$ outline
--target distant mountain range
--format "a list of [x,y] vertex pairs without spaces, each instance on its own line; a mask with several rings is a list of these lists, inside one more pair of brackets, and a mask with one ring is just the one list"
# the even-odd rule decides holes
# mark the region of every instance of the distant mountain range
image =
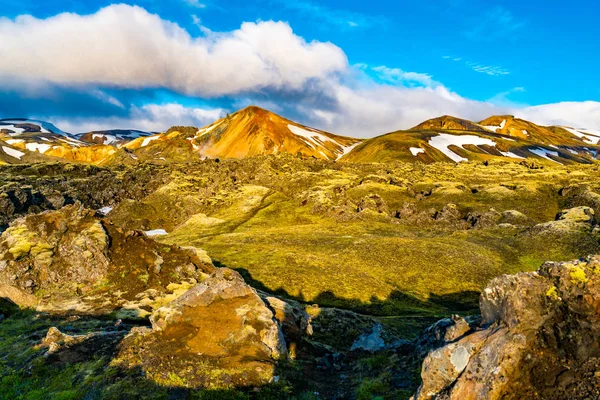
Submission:
[[70,161],[106,165],[151,162],[163,163],[196,161],[205,158],[240,158],[258,155],[284,153],[327,160],[370,163],[375,162],[450,162],[500,160],[519,162],[525,159],[561,164],[596,163],[600,152],[600,131],[558,126],[542,126],[511,116],[493,116],[477,123],[449,116],[430,119],[406,131],[398,131],[366,140],[336,135],[300,124],[258,107],[250,106],[204,127],[173,127],[162,134],[133,130],[110,130],[71,134],[65,132],[48,122],[18,118],[0,120],[0,162],[11,164],[47,161]]

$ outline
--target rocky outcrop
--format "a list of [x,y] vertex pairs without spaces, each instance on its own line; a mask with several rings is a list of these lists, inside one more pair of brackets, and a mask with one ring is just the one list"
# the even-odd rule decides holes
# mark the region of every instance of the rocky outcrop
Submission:
[[553,234],[562,234],[582,232],[590,232],[596,223],[593,209],[586,206],[581,206],[563,210],[557,214],[555,221],[539,224],[534,227],[534,232]]
[[[95,213],[78,205],[70,205],[56,211],[49,211],[15,220],[0,238],[0,292],[22,307],[34,307],[46,311],[72,311],[80,313],[105,313],[121,309],[131,309],[130,316],[146,316],[153,308],[157,308],[182,287],[189,288],[215,270],[214,266],[197,251],[158,243],[141,232],[124,230],[103,219],[97,217]],[[41,296],[30,296],[42,292]]]
[[258,295],[256,291],[246,284],[237,272],[225,268],[219,270],[176,300],[157,310],[151,315],[152,331],[136,331],[123,341],[120,361],[131,367],[140,366],[147,376],[158,382],[168,382],[174,375],[180,378],[178,386],[190,387],[251,386],[265,384],[275,378],[275,360],[285,357],[287,350],[282,331],[272,312]]
[[141,232],[125,230],[100,217],[96,213],[77,204],[19,219],[13,222],[0,238],[0,315],[9,315],[19,306],[60,315],[86,316],[109,315],[114,318],[137,322],[150,320],[152,328],[136,327],[124,338],[128,332],[118,329],[81,335],[67,335],[52,327],[39,346],[47,349],[46,356],[54,362],[69,363],[87,359],[95,351],[112,357],[118,343],[117,362],[129,368],[141,368],[148,377],[157,383],[170,386],[201,387],[258,386],[272,381],[276,375],[277,360],[284,358],[289,354],[283,332],[290,341],[300,341],[305,333],[310,331],[310,317],[299,305],[290,305],[277,298],[266,296],[267,302],[234,271],[226,268],[215,268],[204,250],[160,244]]
[[469,334],[459,336],[449,343],[430,352],[424,361],[421,375],[423,382],[414,399],[521,399],[525,398],[564,399],[598,398],[600,394],[597,372],[600,361],[600,315],[600,256],[569,262],[547,262],[536,272],[501,276],[492,280],[482,293],[480,303],[482,317],[480,326]]

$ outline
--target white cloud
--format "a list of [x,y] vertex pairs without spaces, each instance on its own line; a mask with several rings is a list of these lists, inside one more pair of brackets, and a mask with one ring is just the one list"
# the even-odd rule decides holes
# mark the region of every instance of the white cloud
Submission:
[[511,72],[504,68],[498,66],[490,65],[485,65],[478,63],[468,62],[465,64],[475,71],[481,73],[487,74],[492,76],[505,75],[511,74],[509,73]]
[[348,67],[345,53],[333,44],[314,41],[309,43],[295,34],[287,23],[272,21],[242,24],[240,29],[225,33],[210,33],[204,37],[194,38],[178,25],[164,20],[140,7],[120,4],[108,6],[91,15],[65,13],[45,19],[39,19],[26,15],[14,19],[0,18],[0,75],[13,79],[43,80],[61,84],[97,84],[132,88],[145,87],[164,87],[188,94],[211,96],[232,94],[266,88],[300,88],[307,80],[324,78]]
[[514,110],[515,116],[525,119],[530,120],[543,125],[561,125],[576,128],[600,130],[600,102],[592,101],[587,101],[583,102],[562,102],[551,104],[533,106]]
[[300,111],[304,113],[309,121],[317,127],[341,134],[359,137],[370,137],[401,129],[407,129],[418,124],[424,120],[446,114],[477,120],[498,113],[504,113],[505,109],[486,102],[480,102],[466,99],[442,86],[413,88],[377,84],[372,82],[353,87],[336,82],[328,84],[323,90],[333,95],[337,104],[334,110],[326,112],[317,107],[299,105]]
[[202,3],[198,0],[183,0],[184,2],[190,6],[195,8],[199,8],[203,9],[206,8],[206,4]]
[[51,121],[55,125],[65,132],[78,133],[101,130],[118,129],[130,129],[157,132],[162,132],[175,125],[195,126],[200,127],[207,125],[224,116],[225,110],[219,108],[209,109],[194,107],[187,107],[174,103],[162,105],[151,104],[140,107],[132,107],[128,117],[72,118],[65,118],[57,119],[50,116],[40,116],[35,119]]
[[431,75],[423,73],[411,72],[404,71],[398,68],[391,68],[384,66],[378,66],[371,69],[375,71],[379,78],[389,83],[402,84],[407,86],[420,85],[427,87],[433,87],[442,85],[440,83],[433,80]]
[[301,13],[303,17],[321,21],[328,25],[334,25],[340,28],[345,29],[368,28],[374,26],[385,26],[387,23],[387,18],[380,16],[375,16],[338,9],[329,8],[317,2],[306,0],[296,0],[292,1],[286,0],[275,0],[282,8]]

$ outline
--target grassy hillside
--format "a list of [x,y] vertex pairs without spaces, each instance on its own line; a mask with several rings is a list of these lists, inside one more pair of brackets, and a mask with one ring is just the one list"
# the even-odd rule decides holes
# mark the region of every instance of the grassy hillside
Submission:
[[[236,269],[257,287],[310,303],[349,308],[372,314],[391,315],[415,313],[428,315],[475,307],[476,293],[492,278],[500,274],[534,269],[545,259],[565,260],[599,251],[598,238],[589,225],[576,225],[567,229],[553,225],[557,212],[573,205],[595,205],[594,194],[600,189],[597,166],[548,166],[536,170],[512,163],[463,163],[456,165],[440,163],[427,166],[407,164],[361,165],[300,159],[288,156],[271,156],[234,161],[207,161],[175,167],[168,183],[138,203],[123,202],[108,215],[117,223],[145,230],[165,229],[170,233],[159,240],[184,246],[192,245],[206,249],[217,263]],[[565,187],[578,188],[566,192]]]

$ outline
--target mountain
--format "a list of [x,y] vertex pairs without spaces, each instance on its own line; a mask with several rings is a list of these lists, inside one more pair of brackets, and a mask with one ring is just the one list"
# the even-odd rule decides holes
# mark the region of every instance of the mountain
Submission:
[[55,162],[59,161],[80,162],[94,164],[102,164],[110,159],[117,150],[116,146],[100,145],[80,140],[79,135],[73,135],[61,130],[49,122],[29,119],[16,118],[0,120],[0,162],[11,164],[42,162]]
[[421,162],[428,163],[440,161],[451,161],[458,162],[470,160],[475,161],[500,160],[519,162],[525,159],[530,159],[543,163],[576,164],[581,163],[588,164],[597,161],[600,153],[600,146],[594,143],[593,138],[600,138],[600,133],[584,130],[580,131],[570,128],[552,126],[548,127],[542,126],[511,116],[493,116],[478,123],[448,116],[444,116],[426,121],[407,131],[397,131],[365,141],[343,157],[342,161],[367,163],[372,162]]
[[493,116],[480,122],[479,125],[492,132],[541,144],[576,146],[584,144],[581,139],[572,133],[559,127],[549,127],[541,126],[531,122],[510,116]]
[[11,119],[0,119],[0,133],[3,135],[7,135],[11,136],[18,135],[25,133],[52,133],[67,136],[69,135],[49,122],[32,119],[20,118],[13,118]]
[[356,145],[362,140],[347,137],[339,136],[305,126],[258,107],[251,106],[232,114],[198,130],[193,135],[185,134],[187,139],[195,151],[206,157],[241,158],[249,156],[284,152],[292,154],[300,153],[305,156],[313,156],[321,159],[336,160],[351,150]]
[[467,120],[446,115],[441,117],[431,119],[424,122],[410,129],[410,130],[414,131],[427,130],[456,130],[473,131],[486,132],[486,129],[481,126],[477,124]]
[[109,130],[72,134],[65,132],[48,122],[28,119],[0,119],[0,162],[12,164],[51,161],[79,162],[100,165],[134,164],[141,162],[165,163],[197,161],[206,158],[241,158],[259,155],[285,153],[320,159],[367,163],[376,162],[451,162],[500,160],[518,162],[527,159],[542,163],[575,164],[587,164],[596,162],[600,153],[600,132],[585,129],[557,126],[543,126],[508,115],[489,117],[479,123],[446,115],[425,121],[407,131],[398,131],[366,140],[340,136],[303,125],[261,108],[250,106],[218,120],[202,128],[175,126],[163,133],[154,133],[136,130]]
[[83,142],[91,144],[95,144],[114,145],[118,147],[140,137],[145,137],[150,136],[154,133],[136,130],[132,130],[112,129],[114,130],[93,131],[85,133],[81,133],[73,135]]

